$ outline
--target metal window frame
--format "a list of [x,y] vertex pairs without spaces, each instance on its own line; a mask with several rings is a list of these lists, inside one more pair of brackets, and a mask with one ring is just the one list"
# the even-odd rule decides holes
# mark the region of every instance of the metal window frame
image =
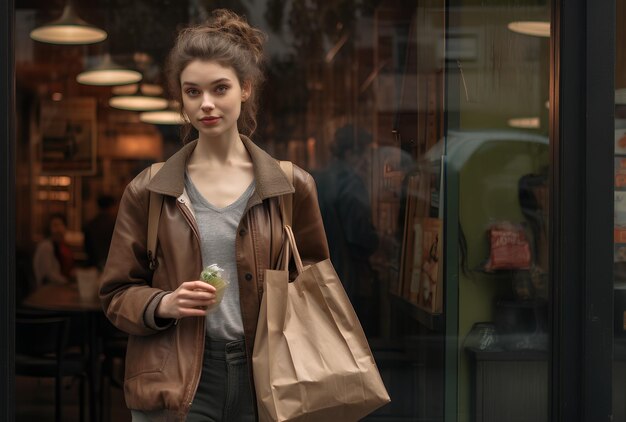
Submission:
[[0,62],[0,79],[1,83],[0,94],[0,140],[0,155],[2,174],[0,178],[0,188],[4,194],[4,200],[0,206],[0,222],[3,226],[2,231],[0,251],[0,267],[3,273],[2,290],[0,294],[0,340],[5,343],[0,349],[0,392],[0,420],[14,421],[15,386],[14,363],[15,268],[15,147],[16,143],[15,126],[15,89],[14,66],[14,0],[3,0],[0,4]]
[[611,420],[613,314],[613,186],[615,24],[615,0],[552,0],[551,75],[550,102],[551,106],[551,159],[552,165],[550,209],[551,221],[552,320],[551,402],[551,421],[581,421],[598,422]]

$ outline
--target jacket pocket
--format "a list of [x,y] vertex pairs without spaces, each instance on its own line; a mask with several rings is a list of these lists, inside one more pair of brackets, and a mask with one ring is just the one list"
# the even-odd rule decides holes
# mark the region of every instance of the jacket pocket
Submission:
[[169,329],[147,336],[129,336],[126,355],[125,378],[127,380],[142,374],[152,372],[160,372],[165,368],[172,349],[174,337],[175,327],[170,327]]

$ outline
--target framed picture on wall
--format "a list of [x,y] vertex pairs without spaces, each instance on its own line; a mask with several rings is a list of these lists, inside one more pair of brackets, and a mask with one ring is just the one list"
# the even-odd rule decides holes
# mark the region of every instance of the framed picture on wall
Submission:
[[39,149],[42,175],[92,175],[96,173],[97,133],[96,108],[97,104],[95,98],[82,98],[78,97],[59,101],[45,100],[41,102],[39,125],[40,132]]

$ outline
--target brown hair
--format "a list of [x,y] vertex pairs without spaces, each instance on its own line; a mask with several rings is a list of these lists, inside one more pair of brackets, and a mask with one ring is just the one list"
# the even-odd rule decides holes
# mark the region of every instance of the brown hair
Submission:
[[[257,126],[256,117],[258,106],[256,94],[258,88],[264,79],[262,68],[263,62],[263,45],[267,36],[261,31],[249,25],[245,19],[231,11],[224,9],[214,10],[210,19],[205,23],[185,28],[179,32],[175,44],[168,57],[166,70],[168,78],[171,96],[182,103],[182,96],[180,82],[180,75],[189,63],[195,60],[214,61],[223,66],[231,67],[235,72],[241,85],[245,82],[249,83],[251,88],[251,95],[242,105],[241,114],[239,118],[239,130],[249,136],[253,133]],[[182,130],[184,143],[191,132],[191,123],[186,123]]]

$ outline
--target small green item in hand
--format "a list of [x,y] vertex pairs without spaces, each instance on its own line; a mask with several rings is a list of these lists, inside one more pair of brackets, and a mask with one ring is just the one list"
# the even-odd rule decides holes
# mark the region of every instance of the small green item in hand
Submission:
[[221,274],[223,270],[216,264],[211,264],[202,271],[200,276],[201,280],[212,284],[213,281],[217,279],[221,279]]
[[217,303],[221,302],[223,295],[224,291],[228,284],[228,282],[222,278],[223,269],[216,264],[212,264],[208,266],[201,272],[200,279],[214,286],[216,290],[217,299]]

